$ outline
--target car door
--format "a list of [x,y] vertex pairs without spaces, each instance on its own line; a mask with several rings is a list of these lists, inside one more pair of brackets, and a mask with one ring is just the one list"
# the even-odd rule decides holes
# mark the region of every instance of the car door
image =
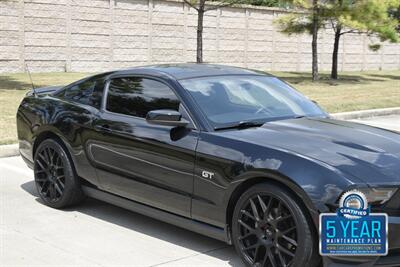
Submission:
[[198,133],[192,123],[187,127],[175,127],[150,124],[145,119],[147,113],[152,110],[163,109],[172,109],[180,111],[186,119],[190,120],[183,105],[174,91],[163,81],[145,77],[118,77],[110,80],[107,84],[102,108],[93,126],[97,133],[87,145],[88,153],[97,169],[98,176],[103,190],[158,208],[184,216],[190,216],[191,204],[191,197],[193,189],[193,174]]

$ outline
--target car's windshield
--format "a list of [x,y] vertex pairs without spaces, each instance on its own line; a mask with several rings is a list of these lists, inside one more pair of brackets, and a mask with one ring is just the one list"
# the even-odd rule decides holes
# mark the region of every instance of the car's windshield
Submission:
[[184,88],[188,90],[214,128],[220,128],[246,121],[251,121],[264,122],[273,120],[306,116],[327,116],[317,105],[282,81],[275,77],[250,75],[248,76],[220,76],[197,78],[181,80],[180,82]]

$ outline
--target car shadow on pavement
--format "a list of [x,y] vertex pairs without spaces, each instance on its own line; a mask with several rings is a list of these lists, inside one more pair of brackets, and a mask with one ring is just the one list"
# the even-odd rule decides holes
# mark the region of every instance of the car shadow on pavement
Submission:
[[[119,207],[94,199],[89,198],[81,205],[62,210],[68,212],[79,212],[131,230],[149,236],[198,252],[198,255],[206,255],[221,260],[233,267],[243,267],[242,262],[235,252],[233,247],[224,243],[196,233],[171,225]],[[21,185],[22,189],[36,198],[36,201],[44,205],[37,192],[33,180]],[[181,265],[178,259],[176,263]]]

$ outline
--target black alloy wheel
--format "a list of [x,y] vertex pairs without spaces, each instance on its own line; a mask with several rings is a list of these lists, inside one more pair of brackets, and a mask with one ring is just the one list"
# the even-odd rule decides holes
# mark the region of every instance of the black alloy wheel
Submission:
[[41,149],[38,153],[35,163],[35,178],[38,189],[40,195],[49,202],[57,202],[63,196],[65,187],[65,171],[63,162],[59,153],[54,148],[46,146]]
[[290,192],[276,185],[260,184],[249,189],[239,200],[234,213],[232,225],[233,225],[233,240],[237,251],[246,265],[258,267],[286,267],[301,266],[309,262],[311,258],[313,247],[311,232],[306,218],[303,214],[301,208],[291,196]]
[[45,204],[54,208],[63,208],[78,203],[83,200],[84,195],[81,189],[80,182],[73,169],[72,162],[61,144],[56,141],[51,139],[47,139],[41,143],[35,153],[34,162],[34,175],[36,187],[39,195]]

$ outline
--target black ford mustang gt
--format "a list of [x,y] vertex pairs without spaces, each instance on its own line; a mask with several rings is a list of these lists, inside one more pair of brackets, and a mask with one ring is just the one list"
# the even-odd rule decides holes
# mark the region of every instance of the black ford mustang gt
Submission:
[[400,134],[359,124],[332,119],[314,103],[277,78],[267,74],[250,70],[213,65],[179,64],[142,67],[105,73],[86,78],[64,87],[39,88],[27,94],[18,109],[17,120],[20,151],[23,158],[34,171],[35,183],[39,194],[44,203],[55,208],[62,208],[81,202],[87,195],[232,244],[246,264],[252,266],[319,266],[322,262],[318,252],[318,221],[320,213],[334,211],[343,192],[356,188],[365,193],[374,210],[387,213],[389,217],[390,252],[387,257],[323,257],[324,266],[354,265],[366,262],[383,266],[400,266],[400,189]]

